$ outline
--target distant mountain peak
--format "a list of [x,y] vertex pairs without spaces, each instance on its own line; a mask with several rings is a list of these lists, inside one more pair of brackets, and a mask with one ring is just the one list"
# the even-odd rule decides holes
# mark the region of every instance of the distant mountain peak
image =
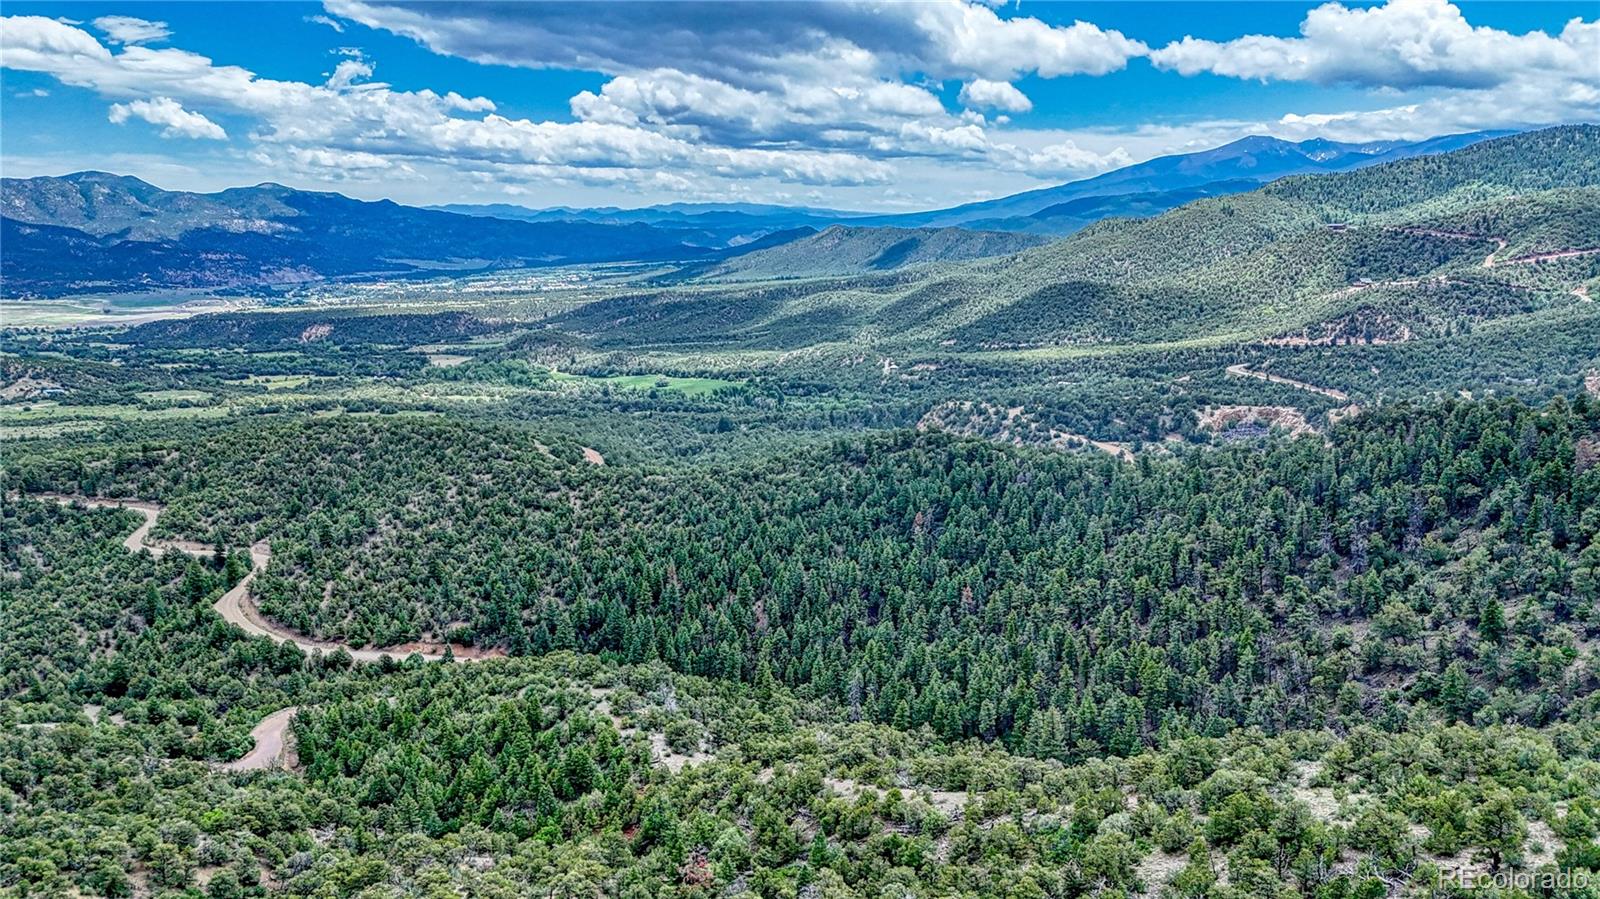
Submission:
[[[1156,214],[1178,203],[1162,204],[1158,195],[1170,192],[1175,201],[1199,191],[1204,194],[1236,192],[1290,175],[1343,171],[1412,156],[1445,152],[1508,133],[1488,131],[1435,137],[1420,141],[1353,144],[1317,138],[1296,143],[1264,134],[1249,135],[1211,149],[1158,157],[1087,179],[1009,196],[940,210],[876,218],[871,223],[911,227],[952,225],[1007,230],[1037,230],[1041,225],[1036,213],[1082,198],[1139,195],[1142,214]],[[1084,223],[1072,219],[1069,230],[1045,232],[1064,235]],[[1226,190],[1209,190],[1208,185],[1226,186]]]

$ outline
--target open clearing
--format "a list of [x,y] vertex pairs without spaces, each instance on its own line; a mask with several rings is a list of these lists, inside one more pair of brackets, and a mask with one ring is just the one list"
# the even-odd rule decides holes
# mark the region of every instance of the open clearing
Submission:
[[551,380],[561,382],[573,382],[599,386],[608,386],[614,389],[641,390],[674,390],[690,396],[705,395],[724,387],[737,386],[738,382],[713,378],[672,376],[656,374],[599,376],[582,375],[553,370],[549,373]]
[[169,419],[221,417],[227,415],[231,407],[223,405],[201,406],[178,406],[166,408],[149,409],[136,405],[63,405],[52,402],[0,405],[0,424],[63,419],[135,419],[143,421]]
[[107,426],[107,422],[94,420],[15,425],[0,425],[0,441],[50,439],[71,434],[86,433],[101,430]]
[[141,399],[150,402],[183,402],[187,403],[202,402],[208,402],[214,396],[208,392],[200,390],[171,389],[138,392],[137,396]]
[[271,375],[253,374],[232,382],[238,384],[246,386],[259,386],[269,391],[298,389],[316,380],[328,377],[308,374]]

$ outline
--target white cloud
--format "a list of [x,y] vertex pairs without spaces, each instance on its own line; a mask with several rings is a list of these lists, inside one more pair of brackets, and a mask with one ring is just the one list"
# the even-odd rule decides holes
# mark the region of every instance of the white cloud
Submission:
[[959,101],[969,108],[994,109],[1017,113],[1025,113],[1033,108],[1032,102],[1025,94],[1010,83],[977,79],[963,85],[959,95]]
[[1001,19],[988,7],[956,2],[902,5],[914,13],[916,23],[941,54],[923,56],[926,60],[944,65],[939,71],[954,77],[972,76],[1006,81],[1030,72],[1049,78],[1075,74],[1104,75],[1124,68],[1129,59],[1149,52],[1145,44],[1080,20],[1067,27],[1052,26],[1032,18]]
[[303,21],[312,24],[318,24],[326,26],[338,33],[344,33],[345,27],[343,23],[326,15],[316,14],[304,16]]
[[[164,40],[170,36],[170,30],[165,22],[157,22],[129,16],[111,15],[94,19],[92,25],[107,35],[108,40],[117,44],[131,45]],[[68,21],[66,24],[77,24]]]
[[1188,75],[1206,72],[1235,78],[1296,81],[1405,89],[1421,87],[1487,88],[1536,74],[1588,81],[1600,80],[1600,43],[1596,24],[1573,20],[1558,37],[1537,31],[1519,35],[1492,28],[1471,26],[1458,8],[1445,0],[1391,0],[1380,7],[1351,9],[1332,1],[1310,11],[1301,24],[1299,37],[1250,35],[1222,42],[1186,37],[1149,54],[1155,66]]
[[109,112],[109,121],[121,125],[131,118],[138,118],[155,125],[163,126],[162,136],[166,138],[186,137],[184,138],[223,140],[227,137],[224,129],[201,114],[184,109],[177,101],[166,97],[158,97],[151,100],[138,100],[111,105]]
[[373,72],[372,66],[362,61],[355,59],[345,59],[337,64],[335,70],[329,78],[327,83],[328,87],[336,90],[353,86],[358,80],[370,77]]
[[[603,122],[539,122],[496,115],[490,99],[428,90],[398,91],[386,85],[359,82],[371,71],[365,63],[347,59],[324,86],[262,78],[238,66],[217,66],[210,59],[187,51],[132,46],[114,54],[84,31],[42,17],[8,17],[1,35],[5,67],[49,73],[65,83],[130,101],[112,107],[115,122],[137,117],[165,126],[174,135],[219,136],[220,129],[189,106],[255,117],[261,125],[249,135],[255,143],[285,147],[286,157],[311,166],[321,159],[382,157],[404,162],[423,161],[465,168],[525,164],[591,169],[637,170],[640,177],[653,170],[676,168],[723,177],[761,177],[798,183],[855,185],[888,182],[892,169],[884,163],[847,153],[705,145],[647,129]],[[300,153],[296,150],[368,155],[339,157]]]
[[[328,16],[307,19],[339,30],[340,16],[412,38],[441,54],[532,69],[563,68],[603,72],[600,86],[569,98],[570,120],[542,121],[499,114],[493,100],[446,90],[400,90],[372,79],[376,65],[354,46],[332,50],[344,59],[314,83],[272,79],[183,49],[144,46],[166,27],[152,22],[104,39],[72,22],[33,16],[7,17],[0,32],[0,66],[43,73],[106,98],[113,121],[147,120],[171,137],[227,138],[217,120],[237,131],[235,144],[210,154],[207,178],[222,170],[342,183],[356,192],[392,182],[431,202],[471,190],[490,200],[514,191],[551,199],[613,202],[621,190],[656,199],[721,196],[770,201],[797,198],[839,206],[935,206],[1058,183],[1157,155],[1210,147],[1247,134],[1363,140],[1591,119],[1600,105],[1600,71],[1582,61],[1600,58],[1600,25],[1575,19],[1558,34],[1513,34],[1471,26],[1444,0],[1396,0],[1367,10],[1328,4],[1308,12],[1298,37],[1248,36],[1222,43],[1185,39],[1153,52],[1157,65],[1175,73],[1211,72],[1238,78],[1350,84],[1369,92],[1325,109],[1303,100],[1242,121],[1180,120],[1134,127],[1050,131],[1028,124],[1033,102],[1012,83],[1024,76],[1104,75],[1151,51],[1137,39],[1084,22],[1060,27],[956,0],[921,3],[722,3],[412,6],[366,0],[328,0]],[[953,81],[961,84],[957,106],[947,109],[941,99]]]
[[962,103],[1005,112],[1026,113],[1032,103],[1007,81],[1027,72],[1045,76],[1111,73],[1148,50],[1142,43],[1085,22],[1056,27],[1028,17],[1001,18],[991,7],[954,0],[914,3],[741,4],[735,16],[724,3],[542,5],[534,16],[524,8],[486,4],[424,7],[367,0],[328,0],[330,13],[409,37],[438,52],[486,63],[525,67],[593,69],[611,76],[598,91],[583,91],[571,98],[571,113],[579,121],[638,128],[681,140],[728,148],[856,154],[887,162],[927,156],[980,166],[999,159],[1011,167],[1036,157],[993,135],[982,115],[951,113],[928,87],[907,79],[966,80]]
[[1593,119],[1600,106],[1600,23],[1573,18],[1556,36],[1538,30],[1520,34],[1470,24],[1458,8],[1445,0],[1391,0],[1382,6],[1352,9],[1332,1],[1312,10],[1304,17],[1298,37],[1248,35],[1224,43],[1187,37],[1151,53],[1154,65],[1188,76],[1204,72],[1236,78],[1352,85],[1371,89],[1382,104],[1376,108],[1290,113],[1257,125],[1255,129],[1292,139],[1319,136],[1342,140],[1415,139],[1444,133],[1527,127]]
[[1105,154],[1080,147],[1073,140],[1065,140],[1027,153],[1016,165],[1021,170],[1037,175],[1054,175],[1066,178],[1079,178],[1132,164],[1135,160],[1120,146]]
[[787,78],[814,82],[853,77],[887,77],[914,72],[937,78],[1010,80],[1026,72],[1051,77],[1073,74],[1103,74],[1123,68],[1128,59],[1148,52],[1144,44],[1088,23],[1054,27],[1031,17],[1000,18],[991,7],[954,0],[922,2],[747,3],[734,9],[724,2],[541,5],[535,15],[514,4],[468,4],[426,7],[373,0],[326,0],[326,8],[335,15],[412,38],[439,53],[489,63],[535,68],[585,69],[615,74],[667,68],[744,87],[771,86]]

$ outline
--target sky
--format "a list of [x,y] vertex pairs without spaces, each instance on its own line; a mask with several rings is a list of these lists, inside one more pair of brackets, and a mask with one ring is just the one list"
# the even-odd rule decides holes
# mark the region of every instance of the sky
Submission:
[[884,211],[939,208],[1075,180],[1153,157],[1214,147],[1250,134],[1349,141],[1417,139],[1441,134],[1600,120],[1600,3],[1389,1],[1383,3],[1209,2],[733,2],[397,3],[392,0],[327,0],[323,3],[102,2],[36,3],[8,0],[0,24],[0,173],[15,178],[92,169],[135,175],[166,189],[209,191],[266,181],[413,204],[512,203],[528,206],[638,206],[677,202],[751,202]]

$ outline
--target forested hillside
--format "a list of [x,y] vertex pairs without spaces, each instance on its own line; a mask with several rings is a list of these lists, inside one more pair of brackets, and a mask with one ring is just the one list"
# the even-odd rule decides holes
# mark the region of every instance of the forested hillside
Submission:
[[[855,259],[855,275],[772,285],[704,289],[691,304],[680,293],[621,295],[575,313],[563,326],[613,344],[679,342],[789,349],[805,342],[867,341],[894,355],[929,354],[936,347],[968,352],[1267,340],[1346,329],[1352,316],[1384,320],[1387,343],[1434,335],[1487,321],[1586,303],[1574,290],[1600,275],[1600,232],[1594,213],[1600,176],[1600,127],[1571,126],[1489,140],[1454,152],[1393,162],[1347,173],[1287,178],[1254,192],[1201,199],[1153,218],[1104,220],[1070,237],[1002,258],[909,273],[873,274],[870,259]],[[1461,288],[1496,296],[1492,308],[1473,301],[1457,307],[1439,292]],[[752,262],[814,244],[824,235],[743,258]],[[723,309],[711,323],[704,316],[719,305]]]
[[151,495],[170,504],[159,529],[234,545],[272,540],[275,560],[258,588],[263,612],[298,631],[359,646],[450,639],[527,654],[570,648],[632,663],[660,660],[685,673],[748,680],[766,675],[874,721],[932,728],[943,737],[999,739],[1050,757],[1134,753],[1171,726],[1218,736],[1242,725],[1275,731],[1332,725],[1349,713],[1406,716],[1423,706],[1445,721],[1475,717],[1546,725],[1595,688],[1596,672],[1581,646],[1600,597],[1599,414],[1583,399],[1575,407],[1463,406],[1368,415],[1334,431],[1331,446],[1300,440],[1271,450],[1204,453],[1125,469],[1107,458],[1020,455],[940,438],[880,438],[730,474],[639,475],[560,465],[533,445],[508,455],[510,437],[444,425],[325,425],[231,433],[179,458],[124,456],[86,482],[69,469],[19,468],[14,487],[70,493]]
[[[651,899],[1600,899],[1600,312],[1600,129],[1573,126],[1487,141],[1457,152],[1202,198],[1147,220],[1102,221],[1065,240],[1022,249],[1017,235],[850,229],[770,236],[695,264],[604,266],[374,279],[240,296],[7,304],[0,356],[0,899],[51,896],[364,899],[453,896]],[[71,250],[112,266],[95,230],[161,226],[111,204],[74,225]],[[212,206],[150,194],[156,212],[211,216]],[[952,263],[932,257],[971,247],[1010,254]]]
[[[1600,865],[1594,841],[1600,566],[1600,407],[1582,398],[1535,409],[1509,402],[1392,409],[1343,424],[1330,437],[1123,462],[898,433],[716,471],[600,468],[554,457],[524,433],[444,422],[336,420],[204,428],[183,439],[14,457],[5,468],[6,657],[0,754],[10,760],[0,883],[19,895],[73,888],[112,895],[205,883],[209,895],[266,889],[335,896],[426,881],[459,889],[666,895],[872,895],[889,883],[946,896],[1094,896],[1114,889],[1196,896],[1425,895],[1445,872]],[[368,664],[243,636],[210,606],[250,566],[242,548],[261,539],[272,547],[259,601],[273,621],[359,646],[438,636],[507,648],[514,658],[466,665]],[[25,499],[45,491],[146,497],[166,504],[151,539],[189,538],[227,549],[226,564],[125,551],[136,516]],[[256,720],[292,706],[293,771],[238,774],[219,765],[249,749]],[[127,793],[114,815],[84,811],[110,789]]]
[[703,278],[751,280],[849,274],[892,270],[907,266],[939,262],[960,262],[978,258],[1007,255],[1045,242],[1043,238],[1020,234],[968,230],[963,228],[913,229],[883,227],[857,228],[835,225],[819,233],[773,247],[741,255],[706,271]]

